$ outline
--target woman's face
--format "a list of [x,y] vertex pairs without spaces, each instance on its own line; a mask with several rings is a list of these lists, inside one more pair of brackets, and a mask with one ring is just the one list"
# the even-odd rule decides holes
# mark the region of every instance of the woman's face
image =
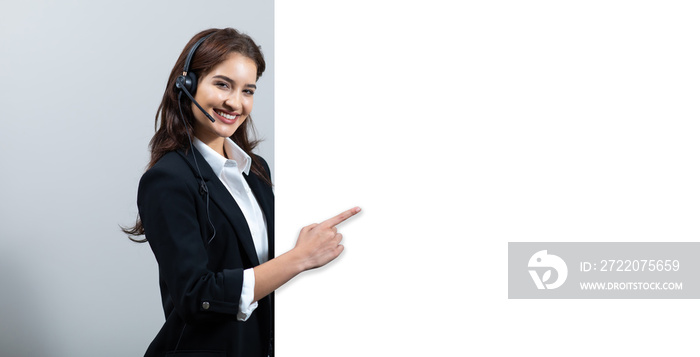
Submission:
[[207,74],[199,80],[194,98],[206,112],[214,118],[216,122],[211,122],[192,102],[192,111],[195,118],[194,135],[209,146],[218,151],[223,150],[223,139],[232,135],[246,119],[252,110],[253,106],[253,97],[256,87],[257,66],[253,60],[239,53],[230,53],[226,59],[216,66]]

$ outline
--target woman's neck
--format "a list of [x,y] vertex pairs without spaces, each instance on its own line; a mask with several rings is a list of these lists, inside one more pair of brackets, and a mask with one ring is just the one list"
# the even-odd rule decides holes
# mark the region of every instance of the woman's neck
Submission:
[[216,152],[225,157],[228,159],[224,149],[225,138],[221,137],[203,138],[195,134],[197,138]]

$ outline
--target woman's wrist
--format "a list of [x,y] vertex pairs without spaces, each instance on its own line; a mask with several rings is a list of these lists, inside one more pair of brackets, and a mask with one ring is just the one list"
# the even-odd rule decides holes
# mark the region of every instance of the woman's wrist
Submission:
[[291,270],[294,275],[296,275],[309,269],[307,266],[307,262],[308,260],[303,254],[297,246],[279,257],[281,258],[284,257],[285,261],[285,265]]

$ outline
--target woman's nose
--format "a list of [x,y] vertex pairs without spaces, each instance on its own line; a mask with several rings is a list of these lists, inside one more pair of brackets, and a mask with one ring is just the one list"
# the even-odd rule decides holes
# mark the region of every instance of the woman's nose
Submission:
[[233,93],[227,97],[225,101],[225,104],[230,107],[233,111],[239,111],[241,108],[241,101],[240,94],[238,93]]

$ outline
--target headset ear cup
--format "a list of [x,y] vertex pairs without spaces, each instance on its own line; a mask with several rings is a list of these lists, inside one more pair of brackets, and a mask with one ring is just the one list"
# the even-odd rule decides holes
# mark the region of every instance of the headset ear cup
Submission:
[[180,91],[186,90],[190,95],[194,96],[197,86],[197,79],[195,73],[189,73],[185,76],[181,75],[177,77],[175,83],[175,87]]
[[186,77],[186,87],[192,96],[194,96],[196,92],[197,86],[197,77],[195,73],[191,72],[189,72]]
[[175,88],[179,91],[181,92],[182,91],[184,86],[185,86],[186,79],[185,76],[181,75],[177,77],[175,83]]

